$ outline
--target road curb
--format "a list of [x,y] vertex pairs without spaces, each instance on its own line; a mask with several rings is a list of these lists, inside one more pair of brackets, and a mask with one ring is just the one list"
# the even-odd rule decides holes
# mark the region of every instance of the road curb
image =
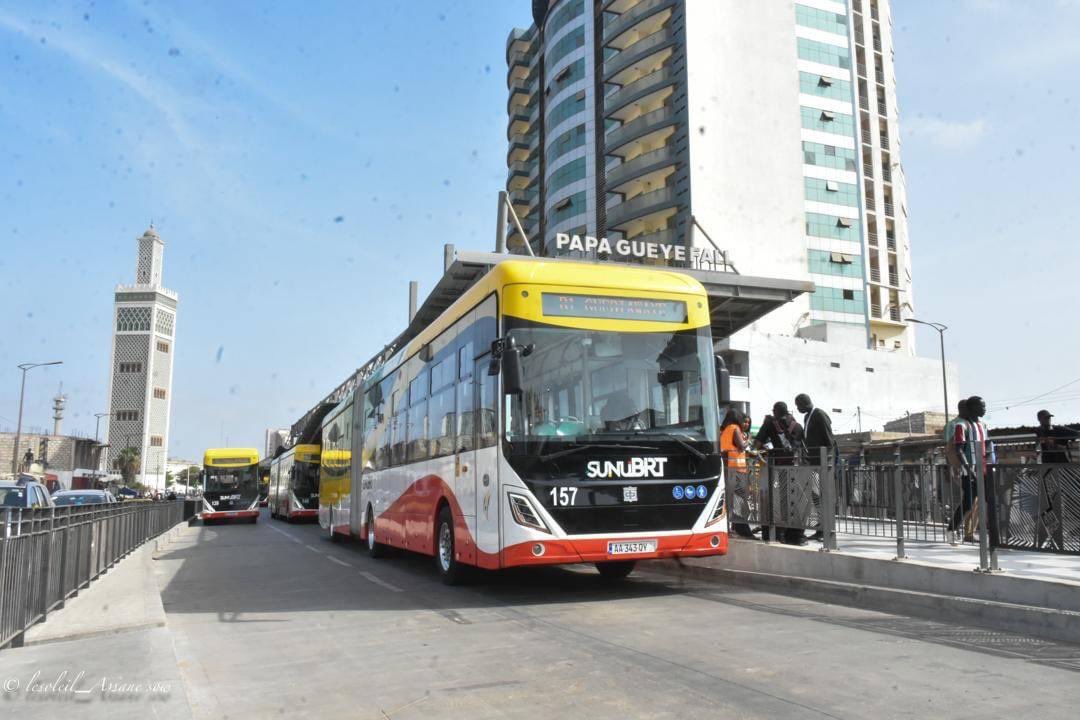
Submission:
[[648,563],[642,569],[671,576],[785,594],[823,602],[1028,635],[1056,641],[1080,644],[1080,612],[977,598],[939,594],[916,589],[891,587],[761,571],[708,566],[671,560]]

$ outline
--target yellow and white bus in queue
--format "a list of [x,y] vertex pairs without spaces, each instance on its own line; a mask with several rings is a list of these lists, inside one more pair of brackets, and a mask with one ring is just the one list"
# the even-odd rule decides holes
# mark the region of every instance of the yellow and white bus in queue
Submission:
[[707,295],[700,283],[687,275],[662,269],[535,259],[500,261],[424,328],[360,370],[361,380],[323,421],[323,454],[332,436],[360,462],[352,462],[349,487],[323,488],[319,520],[328,532],[362,537],[376,558],[392,547],[433,555],[444,581],[457,582],[467,566],[493,569],[542,564],[594,563],[604,576],[625,577],[637,560],[723,554],[728,546],[718,447],[716,382]]
[[321,434],[322,442],[319,493],[319,523],[327,532],[329,539],[334,540],[350,535],[352,469],[352,448],[355,424],[353,396],[351,395],[325,416],[322,422]]
[[203,468],[203,509],[199,516],[205,521],[240,519],[255,523],[259,517],[260,481],[258,450],[252,448],[217,448],[205,450]]
[[298,519],[307,518],[316,519],[319,510],[320,462],[321,448],[319,444],[299,444],[285,451],[272,460],[270,469],[269,510],[271,517],[285,520],[291,522]]
[[259,464],[259,477],[260,481],[259,494],[259,503],[260,507],[267,507],[269,500],[271,458],[263,458]]

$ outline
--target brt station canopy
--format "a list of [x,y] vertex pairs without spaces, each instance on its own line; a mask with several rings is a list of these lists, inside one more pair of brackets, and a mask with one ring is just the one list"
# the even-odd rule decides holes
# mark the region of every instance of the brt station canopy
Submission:
[[[384,348],[377,356],[361,367],[292,426],[288,446],[316,440],[322,418],[377,368],[433,322],[459,298],[499,263],[508,260],[553,263],[588,263],[605,264],[611,261],[564,257],[534,257],[519,254],[467,251],[455,251],[447,245],[444,274],[421,305],[417,309],[405,331]],[[713,341],[727,338],[802,294],[814,292],[813,282],[742,275],[736,272],[662,266],[641,266],[686,274],[700,282],[708,294]]]

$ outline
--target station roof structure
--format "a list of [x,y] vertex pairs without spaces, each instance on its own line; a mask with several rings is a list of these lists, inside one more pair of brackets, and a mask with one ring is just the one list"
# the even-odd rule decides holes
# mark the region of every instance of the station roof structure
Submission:
[[[553,263],[605,263],[609,261],[562,257],[530,257],[525,255],[476,251],[456,251],[447,254],[444,274],[418,308],[406,329],[380,352],[309,410],[293,425],[288,445],[295,445],[303,438],[312,438],[314,428],[331,408],[342,400],[374,370],[428,326],[497,264],[507,260]],[[663,270],[687,274],[702,284],[708,294],[713,340],[726,338],[801,295],[814,291],[814,283],[807,281],[749,276],[736,273],[665,266]]]

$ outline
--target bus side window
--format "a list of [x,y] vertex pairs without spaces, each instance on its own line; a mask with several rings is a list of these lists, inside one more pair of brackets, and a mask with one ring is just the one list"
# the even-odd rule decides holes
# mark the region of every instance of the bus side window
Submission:
[[476,361],[474,372],[479,388],[478,406],[476,423],[478,427],[477,449],[495,445],[497,438],[497,376],[490,375],[485,371],[490,357],[484,356]]
[[459,350],[460,363],[459,368],[460,379],[457,385],[457,452],[466,452],[476,448],[474,435],[475,429],[474,417],[475,390],[472,372],[473,362],[471,356],[471,343]]

